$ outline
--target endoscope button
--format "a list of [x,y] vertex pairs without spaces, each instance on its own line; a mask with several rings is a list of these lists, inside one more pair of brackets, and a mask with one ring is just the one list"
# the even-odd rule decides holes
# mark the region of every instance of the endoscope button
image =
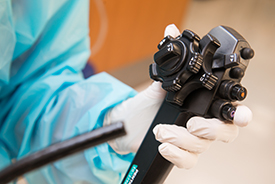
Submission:
[[231,92],[231,96],[232,98],[237,100],[240,101],[244,100],[247,94],[247,92],[246,88],[243,87],[239,85],[237,85],[233,87]]
[[232,121],[234,119],[235,111],[236,113],[236,109],[232,104],[228,104],[224,106],[223,105],[222,112],[222,117],[227,120]]
[[231,78],[237,79],[241,79],[244,75],[244,73],[243,69],[242,69],[238,67],[234,68],[231,69],[229,74]]
[[252,59],[254,57],[254,53],[253,49],[249,48],[245,48],[241,50],[241,57],[246,60],[248,59]]

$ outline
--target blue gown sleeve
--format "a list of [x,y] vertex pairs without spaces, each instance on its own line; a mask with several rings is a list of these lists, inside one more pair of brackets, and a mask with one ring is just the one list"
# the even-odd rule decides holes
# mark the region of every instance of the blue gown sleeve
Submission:
[[[133,89],[117,80],[106,73],[101,73],[84,80],[81,71],[88,59],[90,53],[89,48],[88,25],[88,0],[49,0],[45,1],[35,0],[5,0],[5,7],[0,10],[1,14],[7,15],[7,19],[0,22],[0,31],[5,29],[10,38],[0,35],[0,48],[5,44],[1,41],[10,41],[10,46],[6,50],[7,57],[0,58],[0,170],[10,164],[12,159],[19,159],[38,150],[42,149],[52,144],[75,136],[102,126],[105,113],[111,108],[129,97],[133,97],[136,93]],[[55,184],[86,183],[119,183],[133,158],[134,154],[120,155],[114,152],[108,144],[100,145],[56,162],[40,169],[30,173],[25,176],[29,184],[46,184],[51,183]]]

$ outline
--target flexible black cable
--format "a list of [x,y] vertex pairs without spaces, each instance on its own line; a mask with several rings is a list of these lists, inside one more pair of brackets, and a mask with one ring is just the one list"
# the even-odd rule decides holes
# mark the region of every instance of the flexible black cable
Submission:
[[0,184],[5,184],[21,176],[26,173],[45,165],[75,153],[83,150],[100,144],[116,138],[122,136],[126,134],[123,123],[119,122],[100,128],[96,129],[92,131],[72,138],[52,145],[42,150],[27,156],[21,159],[7,167],[0,172]]

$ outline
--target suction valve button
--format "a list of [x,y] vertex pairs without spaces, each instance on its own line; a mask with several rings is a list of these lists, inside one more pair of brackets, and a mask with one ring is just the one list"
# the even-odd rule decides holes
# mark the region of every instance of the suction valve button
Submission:
[[254,53],[253,49],[249,48],[245,48],[241,50],[241,57],[246,60],[247,59],[252,59],[254,57]]
[[241,79],[244,75],[244,72],[241,68],[237,67],[236,68],[232,68],[230,71],[230,73],[229,73],[231,78],[237,79]]

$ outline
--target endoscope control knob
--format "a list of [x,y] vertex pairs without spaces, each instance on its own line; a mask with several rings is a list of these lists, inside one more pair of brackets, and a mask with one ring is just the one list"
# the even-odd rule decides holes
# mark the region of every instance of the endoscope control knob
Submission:
[[192,57],[191,58],[189,62],[188,69],[192,72],[196,74],[200,69],[202,65],[202,61],[203,59],[201,55],[197,52],[194,52]]
[[181,50],[180,46],[176,43],[170,43],[160,49],[154,56],[154,59],[156,63],[157,63],[159,67],[165,70],[169,70],[173,68],[178,62],[181,57]]
[[216,85],[218,78],[214,75],[210,73],[204,73],[200,78],[200,80],[203,86],[209,90],[210,90]]
[[175,38],[173,38],[169,35],[167,36],[161,40],[157,47],[159,50],[163,48],[167,43],[174,39]]

